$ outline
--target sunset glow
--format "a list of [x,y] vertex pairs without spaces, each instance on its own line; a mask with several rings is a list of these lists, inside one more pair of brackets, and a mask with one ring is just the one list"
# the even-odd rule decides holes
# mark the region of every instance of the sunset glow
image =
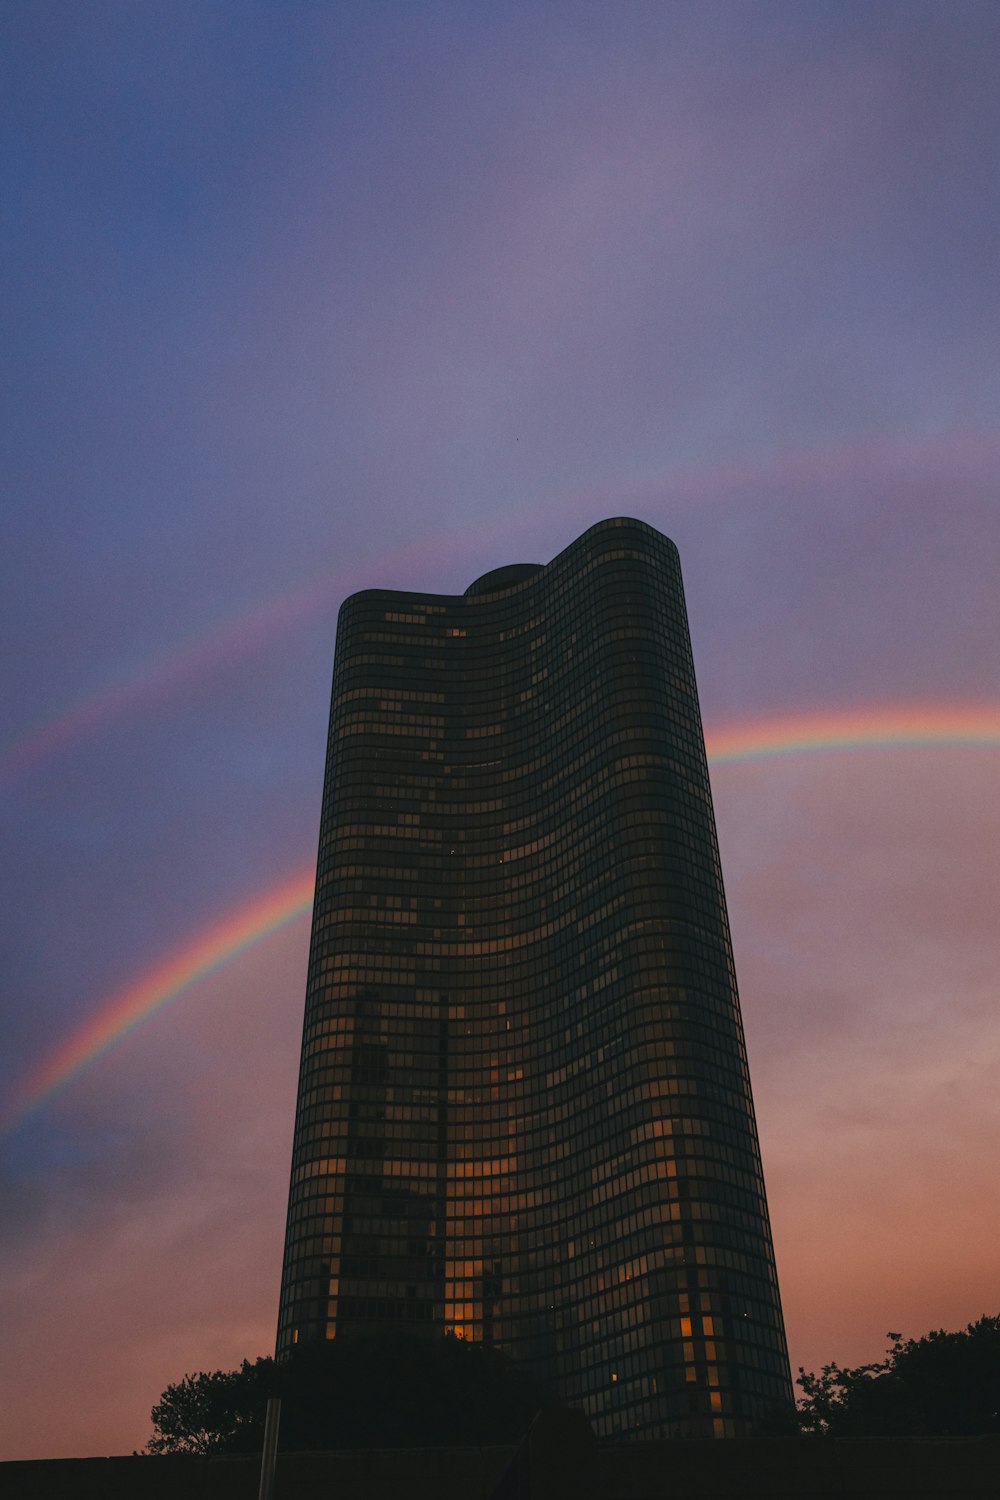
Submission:
[[[104,6],[9,0],[0,18],[7,195],[4,447],[0,951],[0,1317],[15,1383],[0,1416],[0,1459],[128,1453],[147,1442],[150,1406],[186,1371],[225,1369],[274,1348],[338,610],[360,590],[456,596],[497,566],[548,562],[598,521],[635,516],[677,545],[792,1366],[879,1359],[888,1327],[912,1336],[996,1313],[1000,800],[998,417],[995,224],[1000,216],[1000,10],[992,0],[757,5],[403,4]],[[387,681],[407,647],[382,639]],[[503,700],[504,673],[480,685]]]

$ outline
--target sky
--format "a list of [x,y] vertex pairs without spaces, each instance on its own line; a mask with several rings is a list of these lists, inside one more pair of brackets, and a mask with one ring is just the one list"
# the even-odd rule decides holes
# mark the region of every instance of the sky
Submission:
[[0,1324],[0,1458],[83,1456],[141,1448],[159,1392],[189,1371],[230,1367],[273,1348],[336,611],[343,596],[364,586],[458,593],[488,568],[549,560],[595,520],[633,514],[669,534],[681,551],[791,1359],[807,1368],[879,1358],[889,1329],[913,1336],[998,1312],[1000,741],[998,285],[1000,258],[1000,10],[992,0],[607,0],[344,4],[334,0],[7,0],[0,10],[3,433],[0,862]]

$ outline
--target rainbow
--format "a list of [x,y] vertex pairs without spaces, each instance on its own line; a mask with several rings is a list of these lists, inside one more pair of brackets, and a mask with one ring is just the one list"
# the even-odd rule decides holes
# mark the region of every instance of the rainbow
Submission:
[[[51,1052],[23,1083],[6,1117],[5,1132],[42,1106],[139,1026],[203,979],[273,933],[309,912],[313,896],[314,872],[310,867],[211,926],[134,982],[107,999],[87,1021]],[[705,738],[712,768],[806,754],[909,747],[1000,748],[1000,708],[983,705],[956,707],[915,705],[896,708],[860,708],[767,718],[709,730]]]
[[706,732],[706,745],[710,766],[720,767],[764,759],[827,752],[902,747],[1000,748],[1000,708],[988,705],[945,706],[924,704],[891,708],[877,707],[831,710],[741,722]]
[[5,1118],[3,1132],[46,1103],[139,1026],[199,982],[260,941],[309,912],[313,898],[315,872],[311,867],[222,919],[149,970],[143,977],[114,994],[84,1023],[47,1056],[21,1086]]

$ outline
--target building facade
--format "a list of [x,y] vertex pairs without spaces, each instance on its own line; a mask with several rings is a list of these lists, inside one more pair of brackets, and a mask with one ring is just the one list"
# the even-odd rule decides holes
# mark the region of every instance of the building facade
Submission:
[[516,565],[485,574],[460,597],[368,590],[344,601],[338,631],[277,1348],[396,1325],[493,1342],[587,1411],[599,1436],[741,1435],[792,1396],[678,557],[673,543],[640,521],[613,519],[594,526],[546,566]]

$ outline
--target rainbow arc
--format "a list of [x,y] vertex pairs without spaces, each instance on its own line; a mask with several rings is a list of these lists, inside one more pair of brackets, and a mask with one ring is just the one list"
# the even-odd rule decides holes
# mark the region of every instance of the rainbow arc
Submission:
[[[6,1115],[5,1131],[47,1103],[142,1024],[195,987],[197,983],[281,929],[309,914],[313,898],[314,872],[310,866],[203,931],[98,1006],[94,1014],[55,1047],[23,1082]],[[1000,748],[1000,708],[984,705],[957,707],[917,705],[907,707],[840,710],[745,721],[707,731],[708,762],[715,768],[784,757],[823,753],[911,747]]]
[[7,1113],[5,1131],[47,1102],[147,1020],[248,949],[309,912],[313,900],[314,872],[310,867],[205,930],[100,1005],[93,1015],[52,1050],[23,1082]]
[[1000,707],[976,704],[963,706],[920,705],[826,710],[743,721],[705,732],[709,763],[716,767],[769,758],[865,749],[940,746],[950,748],[1000,747]]

